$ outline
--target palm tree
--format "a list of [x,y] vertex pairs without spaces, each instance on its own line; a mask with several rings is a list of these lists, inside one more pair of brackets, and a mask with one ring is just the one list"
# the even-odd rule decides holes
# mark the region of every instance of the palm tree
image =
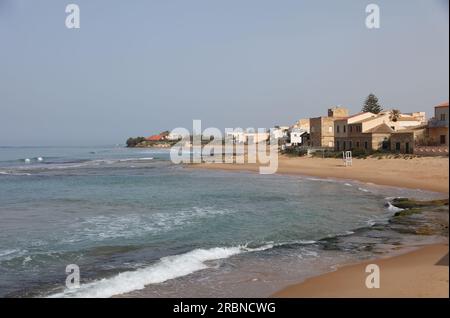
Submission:
[[400,117],[401,111],[397,109],[394,109],[390,111],[390,114],[389,119],[394,122],[397,122]]

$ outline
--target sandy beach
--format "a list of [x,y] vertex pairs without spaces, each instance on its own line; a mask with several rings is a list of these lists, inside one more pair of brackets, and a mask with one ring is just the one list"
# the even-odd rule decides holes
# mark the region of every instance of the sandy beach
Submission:
[[[449,280],[448,253],[449,249],[447,244],[425,246],[409,253],[385,259],[381,259],[343,267],[334,272],[329,273],[308,279],[302,283],[290,286],[276,293],[273,297],[281,297],[285,298],[300,297],[304,298],[311,297],[325,298],[330,297],[356,297],[360,298],[379,297],[449,297]],[[380,288],[374,288],[370,289],[365,286],[365,280],[369,274],[365,272],[367,264],[377,264],[380,269]]]
[[[277,297],[449,297],[448,244],[438,244],[417,248],[412,252],[407,248],[402,250],[404,254],[384,259],[380,259],[358,264],[345,266],[334,272],[323,274],[285,288],[272,296]],[[449,159],[442,157],[422,157],[403,159],[372,158],[362,159],[353,159],[352,167],[345,167],[341,159],[294,157],[280,156],[278,173],[283,174],[313,176],[323,178],[331,178],[355,180],[368,183],[414,189],[420,189],[443,193],[448,195],[449,187]],[[207,169],[218,169],[236,171],[258,171],[259,164],[223,164],[216,163],[195,165],[196,168]],[[377,264],[380,268],[380,289],[368,289],[365,285],[365,280],[368,274],[365,270],[367,264]]]
[[[280,156],[279,161],[279,165],[277,173],[284,174],[314,176],[324,178],[329,178],[348,179],[372,183],[379,185],[395,186],[405,188],[426,190],[444,193],[448,194],[449,188],[449,159],[442,157],[420,157],[409,159],[389,159],[385,158],[381,159],[372,158],[362,159],[353,159],[353,165],[350,167],[345,167],[342,160],[329,158],[324,159],[320,158],[292,157]],[[196,164],[192,167],[206,169],[217,169],[241,171],[258,171],[260,165],[256,164],[232,164],[212,163]]]

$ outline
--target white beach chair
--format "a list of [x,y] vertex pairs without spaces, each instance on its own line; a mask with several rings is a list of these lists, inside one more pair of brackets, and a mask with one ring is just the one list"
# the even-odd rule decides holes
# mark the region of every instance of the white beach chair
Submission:
[[344,166],[352,166],[352,152],[350,151],[343,151],[343,156]]

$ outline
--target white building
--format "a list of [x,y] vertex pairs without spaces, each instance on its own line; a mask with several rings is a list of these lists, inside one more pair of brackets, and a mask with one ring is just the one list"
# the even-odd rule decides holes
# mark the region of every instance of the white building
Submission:
[[291,132],[290,139],[292,145],[302,145],[305,140],[304,139],[307,132],[306,130],[299,128],[293,128]]
[[258,143],[266,141],[269,139],[269,133],[265,132],[252,132],[235,131],[231,132],[228,132],[226,136],[228,138],[232,139],[234,143],[250,143],[248,142]]
[[166,136],[167,140],[172,141],[180,140],[184,137],[180,134],[178,134],[176,133],[171,132]]
[[286,137],[288,137],[289,131],[289,126],[275,126],[274,128],[270,129],[270,133],[272,137],[276,139],[280,139]]

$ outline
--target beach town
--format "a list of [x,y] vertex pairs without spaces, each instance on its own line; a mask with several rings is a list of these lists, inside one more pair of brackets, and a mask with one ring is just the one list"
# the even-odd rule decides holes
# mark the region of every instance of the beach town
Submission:
[[[351,151],[359,155],[367,155],[377,153],[386,153],[437,156],[448,156],[449,135],[448,137],[449,109],[449,102],[444,102],[434,107],[434,114],[429,119],[424,111],[418,112],[403,113],[397,109],[383,110],[378,104],[377,98],[370,94],[361,112],[356,114],[349,114],[349,110],[342,106],[334,106],[330,108],[325,116],[299,119],[291,125],[278,125],[265,131],[252,129],[244,130],[240,129],[226,133],[225,140],[232,140],[233,144],[266,143],[272,138],[278,142],[281,153],[298,154],[310,154],[318,151],[331,153],[336,152]],[[161,133],[147,137],[130,138],[126,144],[131,147],[154,147],[169,148],[182,139],[182,135],[167,131]]]

